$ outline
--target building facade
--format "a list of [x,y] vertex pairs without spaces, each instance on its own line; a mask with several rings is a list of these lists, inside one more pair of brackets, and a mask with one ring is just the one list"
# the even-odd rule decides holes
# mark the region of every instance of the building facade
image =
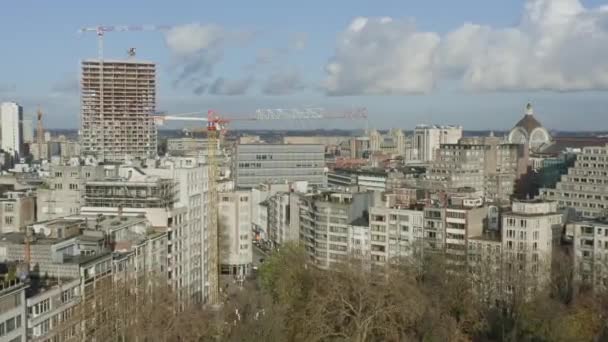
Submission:
[[36,199],[32,192],[20,191],[11,191],[5,193],[0,199],[0,233],[15,232],[24,231],[27,225],[34,223],[36,219]]
[[236,173],[236,187],[241,188],[251,188],[261,183],[289,183],[297,181],[307,181],[310,186],[321,186],[326,185],[324,149],[323,145],[294,144],[290,145],[280,144],[238,144],[236,150],[236,163],[235,167]]
[[253,260],[252,241],[252,229],[250,211],[250,199],[251,195],[249,191],[236,191],[232,192],[221,192],[219,195],[219,216],[218,223],[220,231],[220,247],[221,273],[238,276],[244,276],[250,273]]
[[10,282],[0,283],[0,340],[10,342],[23,342],[28,341],[26,333],[26,304],[25,295],[26,285],[21,283],[17,280]]
[[573,208],[579,217],[584,218],[592,218],[604,216],[607,212],[608,208],[608,145],[604,146],[591,146],[583,148],[582,153],[578,154],[575,161],[574,166],[569,168],[567,174],[561,176],[561,180],[556,184],[554,189],[546,188],[540,189],[540,197],[549,200],[556,201],[560,208]]
[[456,144],[462,136],[463,130],[462,126],[456,126],[418,125],[414,132],[412,146],[413,152],[411,153],[412,161],[425,163],[435,160],[436,152],[440,147],[441,144]]
[[0,148],[15,157],[24,157],[23,144],[24,144],[23,127],[22,123],[23,121],[23,109],[19,104],[12,102],[5,102],[0,105],[0,111],[1,143]]
[[81,146],[83,154],[95,156],[99,161],[123,161],[131,158],[144,159],[156,156],[157,142],[157,131],[151,115],[154,115],[156,106],[156,68],[154,63],[131,60],[84,60],[81,65]]
[[519,121],[509,133],[508,138],[508,142],[516,144],[524,144],[533,152],[537,152],[541,150],[541,148],[548,146],[552,139],[550,134],[534,116],[534,112],[531,104],[527,103],[524,117]]

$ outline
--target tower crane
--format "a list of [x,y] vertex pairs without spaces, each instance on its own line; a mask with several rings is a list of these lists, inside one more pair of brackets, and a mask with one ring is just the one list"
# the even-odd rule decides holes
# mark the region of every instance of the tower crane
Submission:
[[208,166],[208,195],[209,211],[207,215],[207,221],[209,234],[210,246],[209,293],[209,304],[214,305],[220,304],[219,285],[219,274],[220,268],[218,210],[219,195],[217,184],[219,169],[217,158],[219,137],[226,133],[229,123],[235,121],[257,121],[280,120],[311,120],[340,119],[355,120],[362,119],[367,120],[367,109],[359,108],[343,113],[332,113],[320,108],[310,109],[258,109],[253,117],[240,117],[228,118],[221,116],[212,110],[207,111],[207,117],[199,116],[195,117],[181,116],[196,114],[200,112],[166,115],[154,115],[153,120],[158,125],[162,125],[167,121],[197,121],[206,123],[207,141],[208,154],[207,158]]
[[[100,62],[103,58],[104,37],[106,32],[126,32],[149,31],[164,31],[169,30],[172,26],[158,25],[99,25],[97,26],[93,26],[80,28],[77,32],[81,34],[88,32],[93,32],[97,34],[98,40],[98,53]],[[129,52],[134,54],[135,50],[134,49]]]

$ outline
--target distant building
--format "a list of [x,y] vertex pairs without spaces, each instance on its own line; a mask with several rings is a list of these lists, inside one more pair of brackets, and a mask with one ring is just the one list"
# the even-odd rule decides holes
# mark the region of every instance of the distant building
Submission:
[[218,223],[220,231],[220,247],[221,273],[226,274],[240,276],[244,276],[250,273],[253,259],[252,250],[252,232],[250,212],[250,192],[246,191],[236,191],[232,192],[223,192],[219,194],[219,216]]
[[511,143],[527,145],[531,152],[539,152],[543,147],[547,147],[551,142],[552,138],[550,134],[534,116],[534,112],[531,104],[527,103],[526,109],[524,117],[513,127],[508,136],[508,141]]
[[36,199],[33,193],[22,191],[11,191],[5,193],[0,199],[0,233],[17,232],[24,231],[26,226],[35,222],[36,212]]
[[236,173],[236,187],[241,188],[251,188],[261,183],[282,183],[300,181],[307,181],[310,186],[322,186],[326,184],[324,146],[319,144],[312,145],[300,144],[238,144],[236,150],[236,163],[235,167]]
[[436,158],[427,169],[427,179],[441,183],[445,188],[458,188],[469,187],[481,191],[489,199],[507,201],[514,192],[517,180],[527,171],[528,159],[527,147],[517,144],[503,143],[500,138],[489,136],[490,137],[463,138],[456,144],[441,144],[436,153]]
[[23,127],[22,123],[23,119],[23,109],[19,104],[12,102],[5,102],[0,105],[0,111],[1,141],[0,148],[14,157],[24,157],[24,153],[23,148],[24,144]]
[[28,341],[26,330],[26,304],[25,295],[26,285],[16,280],[8,282],[0,282],[0,303],[1,307],[0,314],[0,340],[9,342]]
[[81,145],[83,154],[93,156],[102,161],[123,161],[129,158],[144,159],[156,156],[157,148],[157,130],[151,116],[155,113],[156,103],[156,67],[154,63],[131,60],[84,60],[81,65]]
[[549,200],[556,201],[559,208],[574,208],[579,217],[586,218],[592,218],[604,216],[608,211],[608,172],[608,145],[604,146],[591,146],[583,148],[582,153],[578,154],[574,163],[574,166],[569,168],[567,174],[561,176],[561,180],[556,184],[554,189],[550,188],[544,188],[540,189],[540,197]]
[[462,139],[463,130],[462,126],[454,126],[418,125],[415,129],[413,137],[411,159],[410,161],[426,163],[435,160],[436,156],[436,151],[439,149],[441,144],[456,144],[461,137]]
[[374,129],[370,131],[369,136],[369,152],[382,152],[389,155],[399,155],[404,156],[406,152],[406,142],[407,142],[405,133],[401,129],[393,128],[385,135]]
[[[208,139],[204,138],[196,138],[186,137],[184,138],[173,138],[167,139],[167,153],[171,156],[175,156],[194,157],[203,158],[207,157],[208,145]],[[219,150],[219,139],[217,147]]]
[[31,119],[24,119],[22,122],[23,139],[23,143],[26,144],[32,143],[34,140],[34,138],[33,123]]

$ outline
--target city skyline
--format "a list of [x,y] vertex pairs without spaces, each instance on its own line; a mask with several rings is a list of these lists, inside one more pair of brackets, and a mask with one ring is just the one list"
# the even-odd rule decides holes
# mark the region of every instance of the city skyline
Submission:
[[608,86],[608,44],[608,5],[605,1],[553,0],[512,1],[498,6],[475,0],[464,5],[434,1],[412,5],[388,0],[380,9],[360,1],[322,10],[320,1],[292,7],[278,2],[269,2],[262,6],[187,1],[169,5],[153,1],[147,3],[143,13],[136,2],[112,5],[112,1],[94,5],[59,0],[54,7],[27,2],[6,6],[14,14],[2,22],[0,36],[14,48],[5,51],[0,69],[0,101],[19,101],[26,117],[32,117],[38,103],[46,113],[45,126],[49,128],[77,128],[80,109],[78,64],[80,60],[97,57],[97,44],[95,34],[76,35],[77,28],[102,24],[156,24],[173,26],[168,32],[107,33],[105,44],[105,58],[126,58],[126,49],[136,47],[139,59],[158,63],[158,108],[172,112],[214,109],[224,113],[247,114],[258,108],[319,106],[335,110],[364,106],[369,109],[370,127],[411,129],[418,123],[462,124],[467,129],[508,130],[522,114],[525,103],[532,101],[538,118],[550,130],[593,130],[608,122],[604,109],[608,103],[604,93]]

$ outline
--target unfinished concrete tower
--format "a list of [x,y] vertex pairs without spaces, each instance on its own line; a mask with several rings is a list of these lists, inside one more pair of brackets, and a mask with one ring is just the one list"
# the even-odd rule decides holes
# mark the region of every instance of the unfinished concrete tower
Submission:
[[155,63],[131,60],[83,60],[82,64],[81,77],[81,144],[84,155],[94,156],[101,161],[109,161],[122,162],[129,158],[142,159],[156,156],[157,130],[152,118],[155,111],[156,101],[156,88]]

